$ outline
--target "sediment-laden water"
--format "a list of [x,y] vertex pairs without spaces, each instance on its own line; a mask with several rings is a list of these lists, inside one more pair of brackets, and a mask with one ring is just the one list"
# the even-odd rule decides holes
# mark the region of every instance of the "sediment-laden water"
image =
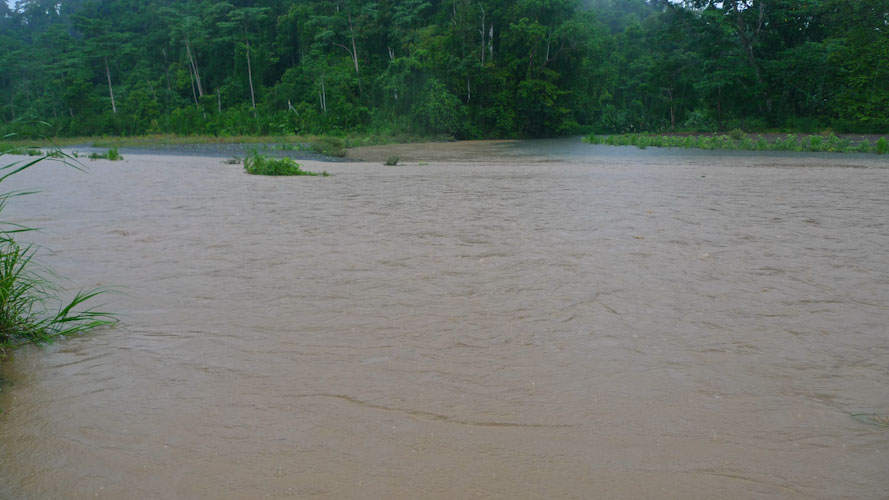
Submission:
[[3,215],[44,229],[26,237],[47,247],[41,259],[76,285],[113,287],[105,308],[120,313],[120,325],[45,347],[20,349],[3,367],[0,406],[0,499],[79,498],[565,499],[570,498],[743,499],[884,499],[889,488],[889,430],[852,415],[889,414],[889,162],[878,156],[717,154],[584,146],[558,142],[457,144],[392,148],[408,164],[348,163],[305,165],[336,174],[329,178],[253,178],[219,159],[126,155],[126,162],[87,162],[88,173],[45,164],[10,182],[42,192],[12,201]]

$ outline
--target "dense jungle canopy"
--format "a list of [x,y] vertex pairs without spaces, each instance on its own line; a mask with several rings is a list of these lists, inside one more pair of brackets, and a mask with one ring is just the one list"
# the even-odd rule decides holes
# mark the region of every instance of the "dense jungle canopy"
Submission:
[[889,132],[889,0],[402,0],[259,0],[255,1],[159,0],[29,0],[0,6],[0,132],[11,132],[28,120],[46,120],[59,135],[174,133],[181,134],[248,134],[365,132],[422,135],[447,135],[459,138],[547,136],[589,130],[608,132],[730,129],[815,131],[829,127],[838,132]]

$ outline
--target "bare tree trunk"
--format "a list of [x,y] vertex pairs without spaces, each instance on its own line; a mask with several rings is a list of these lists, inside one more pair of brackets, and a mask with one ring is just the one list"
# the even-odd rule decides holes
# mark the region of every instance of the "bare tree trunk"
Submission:
[[359,73],[359,66],[354,32],[350,13],[348,16],[351,41],[352,49],[352,56],[355,70],[357,75]]
[[321,78],[321,86],[320,103],[322,111],[322,114],[326,114],[327,110],[326,101],[326,89],[323,76]]
[[112,105],[113,113],[116,114],[116,105],[114,96],[113,91],[111,78],[110,71],[107,60],[107,56],[105,55],[104,60],[109,88],[109,92],[111,100]]
[[193,98],[196,105],[196,108],[199,108],[199,103],[197,93],[196,94],[195,81],[194,74],[191,67],[189,67],[189,73],[191,86],[193,93]]
[[667,96],[668,104],[670,115],[671,130],[675,130],[675,104],[673,96],[673,88],[661,88],[662,92]]
[[217,99],[218,111],[220,113],[222,112],[221,103],[221,97],[220,90],[221,89],[217,88],[216,95],[217,95]]
[[481,27],[480,31],[481,39],[481,44],[480,61],[482,67],[485,63],[486,45],[486,34],[485,11],[483,5],[480,5],[481,13],[482,13],[481,20]]
[[185,40],[187,54],[191,68],[197,83],[197,88],[199,96],[203,97],[204,93],[202,87],[199,71],[195,56],[191,47],[190,41],[187,37]]
[[248,80],[250,88],[251,95],[251,99],[252,107],[254,112],[254,116],[256,116],[255,96],[253,83],[252,78],[252,73],[250,55],[249,39],[246,36],[246,30],[245,32],[246,52],[248,68]]
[[164,57],[164,61],[166,76],[166,78],[168,86],[168,91],[172,91],[171,85],[171,81],[169,71],[169,65],[167,59],[167,54],[166,50],[162,48],[161,51]]

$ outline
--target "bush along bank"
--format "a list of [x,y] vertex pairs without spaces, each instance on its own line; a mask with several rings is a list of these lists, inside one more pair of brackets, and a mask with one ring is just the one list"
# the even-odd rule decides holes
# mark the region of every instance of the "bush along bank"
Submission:
[[845,137],[839,137],[832,133],[814,135],[778,134],[773,135],[749,134],[739,131],[732,131],[725,135],[670,135],[648,134],[590,135],[584,138],[586,143],[619,146],[635,146],[641,149],[652,147],[721,150],[821,152],[864,153],[889,154],[889,140],[885,137],[878,137],[873,144],[869,138],[855,140]]

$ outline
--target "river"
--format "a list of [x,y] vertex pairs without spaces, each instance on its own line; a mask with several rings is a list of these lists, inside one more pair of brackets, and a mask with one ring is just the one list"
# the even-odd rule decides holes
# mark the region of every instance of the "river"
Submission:
[[86,172],[45,164],[8,181],[8,188],[37,188],[41,192],[11,201],[3,217],[43,228],[22,237],[44,246],[40,259],[76,286],[113,288],[100,302],[120,315],[120,324],[48,346],[19,349],[0,369],[0,499],[269,498],[370,499],[885,499],[889,488],[889,430],[852,415],[889,414],[889,161],[879,156],[725,153],[590,146],[564,139],[552,141],[458,143],[370,148],[353,153],[371,159],[401,155],[399,167],[375,162],[305,163],[305,168],[333,173],[329,178],[254,178],[216,158],[124,154],[125,162],[85,161]]

